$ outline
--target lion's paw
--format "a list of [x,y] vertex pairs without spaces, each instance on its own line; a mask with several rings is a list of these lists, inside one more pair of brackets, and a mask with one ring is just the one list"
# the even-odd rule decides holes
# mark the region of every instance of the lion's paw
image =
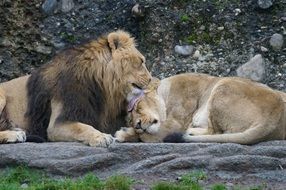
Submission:
[[107,147],[115,142],[114,136],[113,138],[112,135],[103,133],[101,134],[98,136],[97,136],[89,141],[88,145],[92,146],[103,147]]
[[9,143],[24,142],[26,141],[26,133],[24,131],[20,130],[15,130],[17,131],[9,131],[9,135],[7,137],[6,142]]

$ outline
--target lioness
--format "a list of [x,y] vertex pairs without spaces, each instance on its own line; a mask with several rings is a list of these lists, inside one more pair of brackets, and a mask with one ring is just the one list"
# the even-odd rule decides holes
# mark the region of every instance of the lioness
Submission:
[[124,128],[116,133],[117,140],[122,142],[126,141],[161,142],[169,133],[180,132],[186,133],[182,136],[174,135],[169,136],[165,141],[178,142],[229,142],[243,144],[252,144],[269,140],[281,140],[286,138],[286,93],[274,90],[265,85],[245,79],[236,77],[215,77],[203,74],[181,74],[151,83],[143,96],[133,96],[135,100],[130,111],[130,128]]
[[145,57],[136,49],[134,40],[128,33],[119,30],[108,34],[86,44],[66,50],[54,57],[50,63],[43,66],[30,75],[25,76],[0,84],[0,110],[1,114],[0,123],[0,140],[2,143],[19,142],[24,142],[26,138],[26,133],[30,135],[38,135],[52,141],[77,141],[92,146],[107,146],[113,142],[113,137],[109,133],[114,132],[118,129],[111,128],[111,124],[125,107],[125,100],[131,85],[141,88],[145,88],[151,80],[151,76],[145,65]]

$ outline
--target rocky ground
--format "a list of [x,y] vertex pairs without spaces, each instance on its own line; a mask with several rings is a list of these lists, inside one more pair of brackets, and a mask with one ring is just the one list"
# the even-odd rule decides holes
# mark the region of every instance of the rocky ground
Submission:
[[[47,62],[56,53],[62,49],[98,36],[103,33],[117,29],[123,29],[128,31],[137,38],[138,47],[147,59],[147,64],[153,75],[162,78],[172,75],[185,72],[201,72],[219,76],[244,76],[264,83],[276,89],[286,91],[286,47],[285,43],[286,27],[286,0],[280,0],[152,0],[120,0],[35,0],[31,1],[19,0],[0,0],[0,80],[5,81],[29,73],[34,69]],[[180,174],[193,169],[201,169],[208,172],[210,182],[213,180],[227,182],[230,186],[236,183],[268,183],[270,189],[283,189],[286,185],[286,175],[285,171],[286,163],[285,142],[281,141],[251,146],[244,146],[232,144],[197,144],[179,145],[131,144],[115,145],[107,149],[92,148],[75,144],[58,143],[46,144],[25,144],[1,145],[0,163],[1,167],[25,163],[33,167],[42,168],[54,174],[61,175],[67,174],[79,175],[87,171],[94,171],[102,177],[117,172],[122,172],[149,181],[156,179],[163,178],[174,180]]]
[[251,146],[247,146],[229,143],[223,144],[212,143],[162,144],[138,143],[114,144],[107,148],[98,148],[90,147],[77,143],[45,143],[41,144],[29,143],[1,145],[0,154],[0,168],[4,167],[24,164],[30,167],[41,169],[54,176],[79,176],[88,172],[93,172],[98,176],[102,178],[116,174],[124,174],[132,177],[140,181],[141,185],[137,188],[141,190],[147,188],[150,184],[160,181],[175,181],[178,177],[191,171],[204,171],[208,177],[206,183],[225,183],[230,189],[236,185],[262,185],[265,189],[284,190],[286,186],[286,141],[273,141]]
[[[153,75],[161,78],[183,72],[201,72],[219,76],[237,75],[236,70],[242,65],[258,54],[262,54],[262,63],[258,64],[260,76],[254,78],[277,89],[285,90],[286,86],[285,78],[286,74],[286,47],[282,40],[286,34],[286,2],[282,0],[246,0],[242,1],[230,0],[212,0],[208,1],[194,0],[156,0],[152,1],[146,0],[124,0],[120,1],[114,0],[101,0],[97,1],[87,0],[45,0],[23,1],[1,0],[0,5],[0,79],[7,80],[28,73],[33,69],[45,63],[58,51],[66,47],[94,38],[103,33],[117,29],[124,29],[136,36],[140,50],[146,55],[148,67],[153,73]],[[131,10],[137,2],[140,6],[134,9],[133,14]],[[184,45],[190,45],[186,51]],[[241,76],[248,76],[251,74],[242,74]],[[272,35],[274,39],[270,43]],[[257,66],[253,66],[255,71]]]

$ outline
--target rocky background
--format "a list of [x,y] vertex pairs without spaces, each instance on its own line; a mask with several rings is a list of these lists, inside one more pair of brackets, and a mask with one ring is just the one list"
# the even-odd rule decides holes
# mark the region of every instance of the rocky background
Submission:
[[[286,91],[286,46],[284,41],[286,33],[286,0],[145,0],[35,0],[31,1],[23,0],[0,0],[0,80],[5,81],[29,73],[34,69],[49,61],[54,54],[63,49],[75,45],[116,29],[124,29],[136,37],[139,49],[147,57],[147,66],[154,76],[161,78],[180,73],[189,72],[198,72],[207,73],[218,76],[243,76],[259,81],[279,90]],[[239,182],[248,184],[267,183],[269,189],[285,189],[286,185],[285,161],[286,153],[284,140],[251,146],[245,146],[230,144],[197,144],[179,145],[129,144],[115,145],[108,149],[101,149],[66,143],[40,144],[1,145],[0,152],[0,167],[18,164],[27,164],[32,167],[44,169],[56,175],[79,175],[88,171],[92,171],[103,177],[114,172],[122,172],[149,181],[156,179],[174,179],[180,174],[195,169],[201,169],[209,172],[209,181],[222,181],[228,183],[230,187],[234,184]]]
[[[234,75],[245,76],[263,82],[276,89],[286,90],[286,46],[283,39],[286,34],[286,0],[280,0],[175,0],[120,0],[35,0],[31,1],[19,0],[0,0],[0,77],[2,81],[14,78],[27,73],[45,63],[56,53],[62,49],[98,36],[103,33],[118,29],[127,30],[137,38],[138,47],[147,58],[148,68],[152,71],[153,75],[162,78],[175,74],[186,72],[201,72],[219,76],[227,76]],[[240,68],[244,64],[251,60],[248,64]]]

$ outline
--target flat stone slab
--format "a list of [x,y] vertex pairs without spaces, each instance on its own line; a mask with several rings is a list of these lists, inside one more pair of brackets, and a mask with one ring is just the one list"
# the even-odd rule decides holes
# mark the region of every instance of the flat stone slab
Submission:
[[223,182],[245,184],[258,184],[265,183],[269,184],[270,189],[286,189],[286,141],[270,141],[250,146],[228,143],[223,144],[215,143],[183,143],[179,144],[167,143],[116,143],[107,148],[101,148],[85,146],[79,143],[43,143],[39,144],[35,143],[7,144],[0,145],[0,168],[24,164],[30,167],[40,169],[47,172],[51,175],[60,176],[67,175],[76,177],[84,174],[88,172],[92,172],[102,178],[116,174],[125,174],[149,182],[153,182],[159,180],[174,180],[179,176],[195,170],[206,171],[209,183],[218,182]]

